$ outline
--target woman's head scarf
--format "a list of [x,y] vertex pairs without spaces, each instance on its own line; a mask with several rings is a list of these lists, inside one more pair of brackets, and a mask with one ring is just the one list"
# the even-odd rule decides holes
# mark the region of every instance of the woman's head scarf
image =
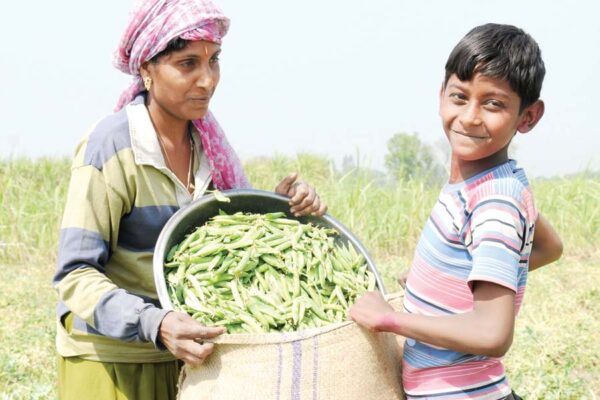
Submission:
[[[145,89],[140,74],[141,66],[165,49],[170,41],[178,37],[189,41],[204,40],[220,44],[229,27],[229,20],[218,6],[210,0],[138,0],[131,14],[129,23],[114,54],[114,64],[116,68],[134,77],[134,82],[121,95],[115,110],[120,110]],[[192,121],[199,132],[204,151],[209,161],[213,183],[217,189],[245,188],[250,186],[244,174],[239,159],[229,144],[219,124],[209,110],[204,118]]]

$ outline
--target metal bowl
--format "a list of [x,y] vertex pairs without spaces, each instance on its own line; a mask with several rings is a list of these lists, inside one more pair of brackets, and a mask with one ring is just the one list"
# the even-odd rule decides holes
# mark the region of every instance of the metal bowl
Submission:
[[173,306],[170,300],[164,275],[164,262],[169,249],[184,240],[185,236],[206,222],[222,210],[229,214],[241,211],[253,213],[284,212],[288,218],[295,219],[303,223],[311,223],[318,226],[336,229],[339,233],[336,241],[346,244],[350,242],[359,253],[363,255],[370,270],[374,275],[376,280],[378,289],[385,295],[383,282],[373,262],[366,249],[354,235],[344,226],[328,214],[321,217],[308,216],[304,217],[296,217],[290,213],[289,198],[270,192],[250,189],[236,189],[221,192],[225,197],[229,198],[230,202],[218,201],[213,194],[203,196],[177,212],[167,221],[158,238],[153,257],[153,265],[154,279],[160,303],[164,309],[172,310]]

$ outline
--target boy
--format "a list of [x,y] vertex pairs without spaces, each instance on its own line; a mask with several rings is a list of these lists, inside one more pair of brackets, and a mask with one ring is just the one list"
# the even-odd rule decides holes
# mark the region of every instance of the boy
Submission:
[[[444,186],[421,235],[406,284],[404,305],[407,313],[396,313],[378,292],[368,292],[350,309],[350,317],[370,330],[393,332],[407,337],[403,363],[403,383],[408,399],[517,399],[508,385],[501,359],[511,345],[515,318],[523,297],[537,213],[525,174],[508,158],[507,149],[516,132],[528,133],[542,117],[545,105],[539,98],[545,69],[537,43],[521,29],[507,25],[487,24],[472,29],[454,48],[447,61],[445,79],[440,94],[440,114],[444,130],[452,149],[449,183]],[[540,221],[544,238],[554,233],[547,223]],[[555,256],[538,258],[544,263],[560,256],[560,248]]]

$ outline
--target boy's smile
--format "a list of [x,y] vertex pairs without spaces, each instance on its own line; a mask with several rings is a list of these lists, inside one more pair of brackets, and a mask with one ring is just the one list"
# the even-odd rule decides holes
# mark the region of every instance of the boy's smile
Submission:
[[464,132],[453,130],[454,133],[464,136],[476,139],[485,139],[489,137],[487,136],[475,135]]
[[[476,73],[471,81],[462,81],[455,75],[450,76],[440,93],[440,114],[444,130],[452,149],[451,181],[455,180],[460,181],[509,159],[507,149],[513,137],[517,131],[524,133],[530,130],[539,119],[531,109],[541,106],[537,102],[520,112],[521,99],[505,80],[486,76]],[[543,114],[543,102],[541,108]]]

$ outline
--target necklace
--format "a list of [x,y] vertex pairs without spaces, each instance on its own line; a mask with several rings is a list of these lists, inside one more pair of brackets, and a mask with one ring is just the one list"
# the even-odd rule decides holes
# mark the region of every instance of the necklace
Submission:
[[[194,151],[193,138],[188,134],[189,139],[190,143],[190,159],[188,169],[187,177],[187,181],[185,185],[186,189],[189,193],[193,193],[195,186],[193,182],[193,175]],[[157,131],[157,135],[159,142],[160,147],[166,162],[168,168],[174,173],[170,159],[166,150],[166,146],[165,146],[160,134]]]

